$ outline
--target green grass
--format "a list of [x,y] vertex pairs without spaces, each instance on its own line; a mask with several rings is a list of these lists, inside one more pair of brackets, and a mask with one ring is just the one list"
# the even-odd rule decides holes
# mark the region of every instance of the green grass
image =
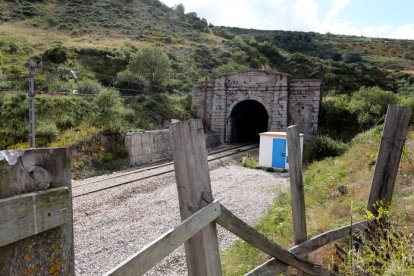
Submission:
[[[352,216],[353,221],[365,219],[365,210],[368,199],[374,167],[373,163],[376,159],[382,127],[377,127],[369,131],[360,134],[353,139],[347,152],[341,156],[334,158],[329,158],[312,164],[306,168],[304,174],[305,196],[307,220],[308,236],[310,237],[322,232],[344,225],[349,224]],[[276,199],[274,204],[255,227],[262,233],[286,248],[293,245],[293,237],[291,211],[289,195],[282,195]],[[414,154],[414,131],[411,131],[405,149],[407,157],[402,157],[400,173],[397,181],[392,214],[398,217],[404,217],[404,221],[414,221],[414,204],[412,200],[412,189],[414,185],[414,168],[410,159]],[[244,242],[236,242],[236,244],[222,254],[222,266],[225,275],[241,275],[267,260],[268,256]],[[323,263],[327,268],[330,264],[331,254],[328,247],[327,251],[311,257]],[[347,186],[348,193],[342,196],[337,189],[343,185]]]

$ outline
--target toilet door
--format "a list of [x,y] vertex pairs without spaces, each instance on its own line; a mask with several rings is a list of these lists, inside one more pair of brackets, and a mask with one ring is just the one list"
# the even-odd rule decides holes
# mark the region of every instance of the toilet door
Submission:
[[286,157],[286,139],[276,138],[274,138],[273,141],[272,163],[273,168],[285,169]]

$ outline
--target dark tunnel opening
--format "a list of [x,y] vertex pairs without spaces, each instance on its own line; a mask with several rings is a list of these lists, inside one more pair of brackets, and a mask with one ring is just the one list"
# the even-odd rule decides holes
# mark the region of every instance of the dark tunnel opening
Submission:
[[268,115],[267,111],[264,106],[260,103],[254,100],[244,100],[237,104],[233,109],[230,116],[231,120],[231,143],[259,142],[259,133],[268,131]]

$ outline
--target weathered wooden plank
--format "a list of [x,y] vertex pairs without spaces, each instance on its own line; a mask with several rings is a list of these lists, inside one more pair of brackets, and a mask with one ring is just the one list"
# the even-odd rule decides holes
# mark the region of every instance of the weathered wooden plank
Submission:
[[294,240],[295,244],[300,244],[307,240],[306,217],[305,208],[304,191],[302,169],[302,156],[301,149],[299,132],[298,127],[295,125],[287,128],[288,151],[289,161],[290,185],[293,220],[294,236]]
[[392,197],[401,156],[407,133],[411,112],[410,108],[392,105],[389,105],[382,135],[374,174],[372,182],[371,190],[367,208],[376,215],[375,203],[381,200],[384,200],[389,203],[392,201]]
[[[293,228],[294,232],[294,244],[300,244],[307,240],[306,216],[303,181],[302,164],[302,156],[299,131],[298,126],[294,125],[287,128],[288,151],[289,161],[290,184]],[[298,276],[303,276],[307,275],[298,270]]]
[[70,202],[69,191],[67,187],[62,187],[40,192],[36,192],[20,195],[0,200],[0,247],[13,243],[17,241],[37,234],[50,229],[61,225],[67,222],[68,218]]
[[[203,128],[200,120],[193,120],[186,122],[177,122],[170,125],[171,136],[173,143],[173,155],[178,193],[181,218],[184,220],[208,204],[213,201],[211,187]],[[196,275],[221,275],[221,268],[216,227],[215,223],[211,223],[195,235],[185,243],[185,248],[188,272],[189,276]]]
[[151,243],[139,252],[131,256],[112,270],[103,275],[112,276],[118,275],[120,276],[137,275],[142,275],[181,245],[199,231],[219,217],[221,213],[220,205],[217,200],[194,214],[183,221],[174,228],[167,232]]
[[[333,230],[325,232],[314,237],[308,240],[301,244],[295,246],[289,249],[289,252],[298,256],[301,257],[307,256],[310,253],[328,244],[337,240],[348,237],[352,231],[361,230],[365,229],[369,225],[369,220],[366,220],[346,226]],[[246,274],[246,276],[253,276],[276,275],[282,271],[283,271],[283,265],[287,270],[287,266],[282,263],[276,259],[274,257],[268,261],[257,267],[253,270]]]
[[[4,246],[0,247],[0,275],[74,275],[73,227],[72,219],[71,183],[70,160],[70,153],[69,149],[57,148],[52,149],[34,149],[18,151],[0,151],[0,199],[33,192],[45,191],[51,189],[62,187],[67,187],[69,199],[67,209],[67,213],[68,219],[67,223],[35,235]],[[37,227],[43,227],[41,224]],[[33,227],[29,225],[26,227]]]
[[274,243],[256,230],[248,225],[238,218],[223,206],[221,204],[221,209],[222,215],[215,221],[228,230],[259,249],[265,253],[275,258],[288,265],[312,275],[335,275],[321,266],[310,262],[293,254],[287,250]]

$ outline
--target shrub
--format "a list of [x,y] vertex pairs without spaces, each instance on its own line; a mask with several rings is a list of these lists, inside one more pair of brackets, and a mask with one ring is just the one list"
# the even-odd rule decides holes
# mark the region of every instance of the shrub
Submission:
[[137,75],[143,78],[149,82],[151,86],[155,87],[162,86],[170,80],[171,70],[171,63],[167,55],[163,49],[149,46],[141,49],[137,54],[133,55],[131,60],[128,66],[128,70]]
[[361,59],[362,59],[360,54],[358,53],[347,53],[344,58],[344,61],[347,63],[353,63],[361,61]]
[[47,123],[44,123],[39,126],[36,130],[36,138],[42,140],[46,143],[49,143],[56,139],[59,136],[60,132],[57,127],[55,123],[51,122]]
[[320,133],[326,134],[337,139],[343,140],[347,140],[355,135],[358,131],[359,127],[356,115],[352,111],[350,107],[350,97],[345,95],[336,96],[329,100],[324,101],[321,106],[321,110],[319,120]]
[[121,117],[123,110],[123,105],[122,100],[118,91],[113,89],[105,88],[95,95],[93,102],[96,108],[96,112],[92,116],[92,124],[103,129],[120,129],[120,124]]
[[242,159],[242,163],[243,167],[244,167],[252,169],[256,169],[259,167],[259,163],[258,160],[255,159],[248,155],[247,157],[243,157]]
[[71,128],[75,126],[75,118],[72,117],[67,115],[65,115],[63,116],[57,120],[56,125],[60,130],[65,130]]
[[342,59],[342,55],[340,53],[336,52],[331,55],[331,59],[334,61],[341,61]]
[[399,102],[398,96],[392,92],[383,90],[378,87],[363,87],[353,95],[351,99],[351,108],[357,116],[358,123],[362,129],[367,129],[377,124],[382,123],[385,117],[387,109],[389,104],[395,104]]
[[414,97],[410,97],[405,99],[404,99],[402,103],[403,103],[404,106],[411,108],[411,116],[410,123],[413,124],[414,124]]
[[233,61],[229,62],[229,63],[221,65],[217,67],[213,70],[213,76],[217,76],[224,73],[233,72],[249,68],[245,65],[240,64]]
[[43,60],[50,61],[50,62],[58,64],[66,62],[68,55],[66,49],[61,46],[56,46],[58,47],[51,48],[44,52],[43,56]]
[[97,94],[105,88],[98,82],[98,81],[90,79],[85,79],[78,82],[78,93],[83,94],[89,94],[94,95],[92,94]]
[[119,72],[116,78],[115,85],[122,93],[133,94],[137,94],[141,91],[145,91],[148,87],[149,86],[149,82],[141,76],[134,73],[127,69],[123,71]]
[[319,135],[313,140],[309,143],[305,145],[304,154],[304,158],[305,162],[309,162],[318,161],[328,157],[333,157],[341,155],[345,152],[347,148],[346,144],[339,141],[333,139],[328,136],[324,135]]

